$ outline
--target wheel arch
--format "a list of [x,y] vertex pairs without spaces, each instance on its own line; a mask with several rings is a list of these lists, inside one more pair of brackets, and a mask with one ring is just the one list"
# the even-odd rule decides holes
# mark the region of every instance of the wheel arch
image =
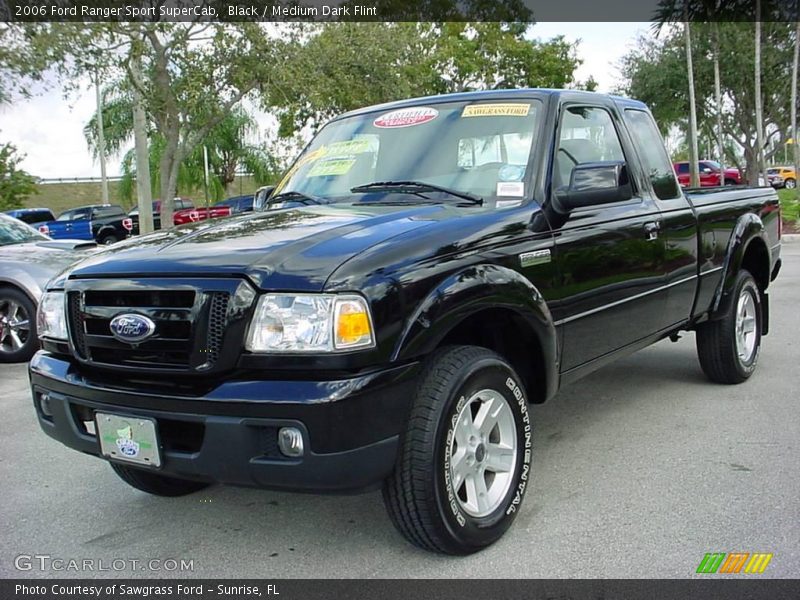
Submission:
[[771,262],[765,229],[762,221],[758,215],[752,213],[748,213],[739,218],[734,228],[730,238],[723,267],[723,274],[713,300],[712,307],[712,316],[723,314],[729,301],[738,274],[743,268],[748,270],[754,277],[761,293],[765,293],[770,281]]
[[554,395],[558,387],[558,368],[557,335],[550,312],[540,292],[529,281],[516,271],[496,265],[477,265],[450,275],[422,300],[405,324],[392,356],[393,361],[424,357],[442,346],[457,344],[483,346],[496,352],[507,360],[523,380],[531,402],[542,402]]

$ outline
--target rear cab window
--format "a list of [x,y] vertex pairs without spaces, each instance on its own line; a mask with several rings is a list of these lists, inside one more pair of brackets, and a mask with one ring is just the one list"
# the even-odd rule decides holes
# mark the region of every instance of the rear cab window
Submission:
[[[663,140],[651,115],[645,111],[633,109],[625,109],[624,114],[630,132],[633,139],[646,175],[649,179],[654,192],[659,200],[667,200],[681,198],[682,196],[675,174],[674,169],[666,152]],[[678,163],[678,173],[688,173],[688,163]],[[709,163],[708,167],[713,168]]]

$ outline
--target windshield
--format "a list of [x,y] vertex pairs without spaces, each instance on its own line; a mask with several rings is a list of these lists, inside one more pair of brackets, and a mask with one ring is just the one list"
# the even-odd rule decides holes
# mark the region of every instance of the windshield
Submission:
[[47,240],[48,238],[26,224],[16,219],[4,215],[0,215],[0,246],[5,245]]
[[323,128],[294,164],[276,188],[273,195],[293,193],[327,201],[370,202],[393,194],[392,201],[464,201],[441,191],[423,190],[422,195],[409,193],[406,188],[374,190],[367,193],[353,193],[352,188],[378,182],[417,182],[472,195],[498,206],[521,203],[527,192],[529,162],[539,124],[540,102],[533,98],[509,102],[454,102],[372,112],[334,121]]

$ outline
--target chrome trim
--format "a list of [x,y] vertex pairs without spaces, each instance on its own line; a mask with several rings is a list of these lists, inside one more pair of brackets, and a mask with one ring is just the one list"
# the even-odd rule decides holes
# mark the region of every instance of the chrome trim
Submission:
[[645,297],[693,280],[698,278],[697,274],[651,290],[610,303],[554,322],[555,326],[563,325],[582,318],[625,303]]

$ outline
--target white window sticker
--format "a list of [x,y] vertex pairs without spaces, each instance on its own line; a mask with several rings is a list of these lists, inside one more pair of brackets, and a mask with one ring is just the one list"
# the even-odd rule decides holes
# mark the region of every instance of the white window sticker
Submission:
[[439,115],[438,110],[430,107],[411,107],[397,110],[384,114],[374,120],[373,125],[378,128],[397,128],[408,127],[422,124],[430,121],[434,119]]
[[501,182],[503,181],[497,183],[496,190],[496,194],[499,198],[501,196],[510,197],[524,197],[524,182]]

